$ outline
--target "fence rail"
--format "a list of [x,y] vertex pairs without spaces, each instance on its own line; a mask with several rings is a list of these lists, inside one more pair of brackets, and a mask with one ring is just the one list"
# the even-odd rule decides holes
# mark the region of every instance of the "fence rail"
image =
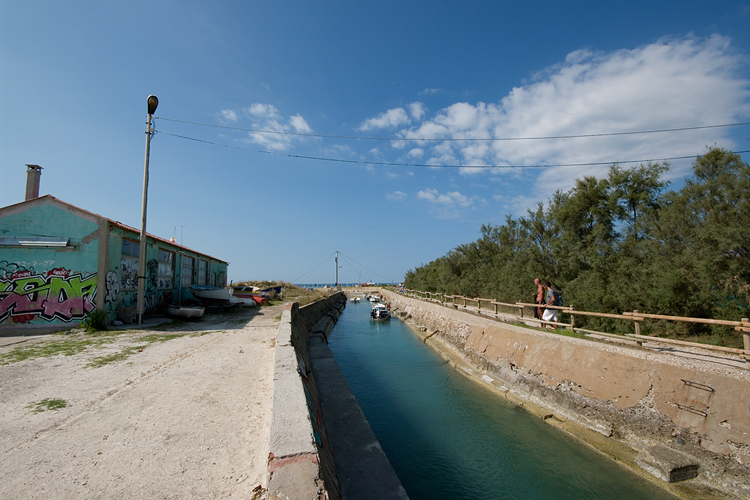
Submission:
[[[750,319],[744,318],[740,321],[695,318],[642,313],[637,310],[618,314],[576,310],[571,306],[544,306],[545,308],[556,309],[563,313],[570,315],[570,323],[544,321],[538,318],[524,317],[524,309],[539,307],[539,304],[534,304],[521,302],[507,303],[485,298],[476,298],[407,289],[403,289],[403,294],[410,297],[437,303],[447,307],[469,309],[475,309],[478,314],[493,315],[497,318],[501,313],[498,308],[503,307],[518,312],[502,314],[511,314],[524,321],[537,322],[543,325],[553,325],[568,328],[573,332],[581,332],[632,341],[641,344],[645,342],[660,342],[670,344],[674,344],[736,354],[745,360],[745,367],[750,369]],[[744,349],[738,349],[701,343],[641,335],[641,322],[646,319],[727,326],[731,327],[743,335]],[[576,315],[615,319],[632,322],[634,329],[634,334],[618,335],[575,327],[575,319]]]

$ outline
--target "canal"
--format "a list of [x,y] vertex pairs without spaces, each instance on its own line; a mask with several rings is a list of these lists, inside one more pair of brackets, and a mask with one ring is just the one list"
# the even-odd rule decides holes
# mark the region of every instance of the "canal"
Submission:
[[369,318],[370,306],[368,302],[349,303],[329,336],[329,347],[388,458],[393,466],[411,500],[504,499],[522,500],[557,499],[656,499],[674,499],[670,495],[544,422],[458,373],[398,319],[373,323]]

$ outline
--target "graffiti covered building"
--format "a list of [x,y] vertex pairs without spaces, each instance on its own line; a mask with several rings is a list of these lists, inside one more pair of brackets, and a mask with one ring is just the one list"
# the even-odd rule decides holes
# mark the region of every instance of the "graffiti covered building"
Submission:
[[[116,221],[89,212],[48,195],[0,208],[0,333],[5,329],[30,329],[73,326],[95,309],[106,311],[109,321],[136,305],[140,247],[140,231]],[[161,311],[167,304],[192,299],[189,288],[191,284],[226,285],[228,263],[161,238],[147,234],[145,313]]]

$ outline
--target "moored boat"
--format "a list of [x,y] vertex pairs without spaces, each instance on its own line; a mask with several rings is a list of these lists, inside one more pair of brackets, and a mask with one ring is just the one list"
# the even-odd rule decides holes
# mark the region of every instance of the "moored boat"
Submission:
[[376,321],[387,320],[391,317],[391,313],[387,305],[379,303],[373,305],[371,313],[371,319]]

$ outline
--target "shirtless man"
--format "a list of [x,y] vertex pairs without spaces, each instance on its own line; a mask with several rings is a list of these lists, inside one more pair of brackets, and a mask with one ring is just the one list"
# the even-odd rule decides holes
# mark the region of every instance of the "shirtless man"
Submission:
[[[544,288],[539,278],[535,278],[534,282],[537,287],[537,291],[534,297],[535,304],[544,304]],[[534,310],[535,318],[542,319],[543,309],[536,307]]]

